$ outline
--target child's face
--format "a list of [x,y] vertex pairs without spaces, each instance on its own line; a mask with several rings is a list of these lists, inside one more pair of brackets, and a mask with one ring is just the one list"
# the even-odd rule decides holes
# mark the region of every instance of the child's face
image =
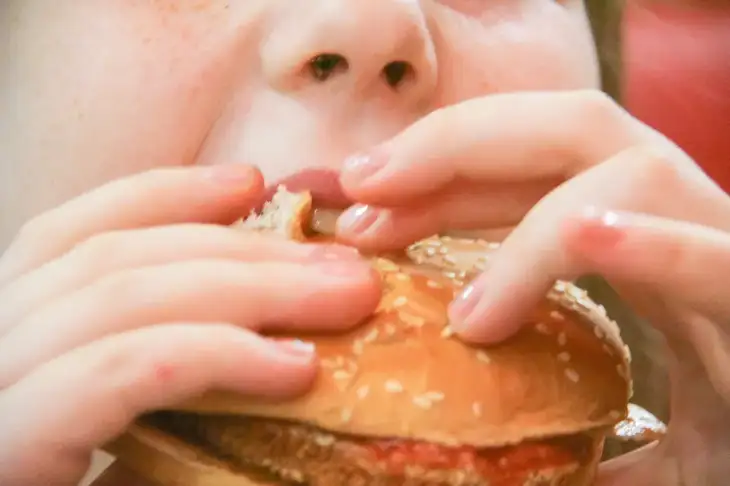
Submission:
[[[596,87],[598,79],[594,48],[581,0],[188,0],[81,0],[55,3],[42,0],[11,0],[4,8],[0,28],[3,39],[0,60],[6,64],[0,77],[0,96],[4,113],[0,113],[0,180],[5,181],[0,199],[9,216],[3,237],[22,220],[85,189],[123,175],[165,165],[247,163],[258,165],[270,183],[307,167],[337,168],[348,154],[380,142],[432,110],[476,96],[506,91]],[[346,59],[349,68],[325,56],[316,66],[324,80],[316,80],[308,61],[321,54],[336,54]],[[395,89],[389,86],[382,69],[391,62],[410,63],[401,81],[397,64],[390,74]]]

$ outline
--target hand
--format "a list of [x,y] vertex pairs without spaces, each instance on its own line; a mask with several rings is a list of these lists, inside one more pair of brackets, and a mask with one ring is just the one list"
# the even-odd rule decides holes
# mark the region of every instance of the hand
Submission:
[[347,192],[362,203],[348,210],[337,223],[340,238],[368,248],[401,246],[423,237],[448,230],[509,229],[509,234],[490,262],[488,270],[471,284],[449,310],[456,331],[469,340],[498,342],[518,330],[525,311],[542,297],[556,279],[571,279],[586,273],[601,273],[663,332],[671,349],[672,421],[667,439],[657,446],[645,449],[606,466],[601,485],[723,485],[730,468],[730,343],[730,294],[725,283],[730,270],[730,199],[676,146],[632,117],[599,92],[504,94],[473,100],[435,112],[369,153],[348,160],[342,181]]
[[317,371],[314,349],[305,343],[267,339],[255,332],[289,327],[302,330],[353,326],[373,311],[380,297],[379,283],[366,263],[360,261],[353,250],[335,246],[304,245],[231,229],[214,223],[230,223],[248,211],[264,192],[260,174],[251,168],[230,166],[156,171],[114,182],[42,215],[27,225],[0,262],[0,484],[76,484],[87,468],[91,451],[121,433],[140,413],[176,404],[214,387],[252,395],[283,397],[306,391]]

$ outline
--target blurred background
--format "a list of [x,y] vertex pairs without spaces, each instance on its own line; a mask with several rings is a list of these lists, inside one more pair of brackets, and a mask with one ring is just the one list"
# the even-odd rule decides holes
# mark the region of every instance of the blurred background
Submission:
[[674,140],[698,162],[726,191],[730,191],[730,0],[628,0],[624,21],[624,103],[634,115]]

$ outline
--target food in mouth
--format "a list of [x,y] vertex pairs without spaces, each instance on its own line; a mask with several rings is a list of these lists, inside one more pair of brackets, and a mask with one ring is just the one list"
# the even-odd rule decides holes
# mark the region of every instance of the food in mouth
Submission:
[[[615,323],[579,287],[560,281],[533,310],[520,333],[500,344],[482,348],[462,342],[448,325],[447,306],[469,280],[485,269],[494,245],[479,240],[432,237],[397,253],[367,256],[382,278],[383,292],[379,308],[360,327],[346,333],[271,337],[300,338],[315,343],[322,369],[311,391],[300,397],[280,403],[213,391],[173,409],[145,416],[108,449],[131,468],[164,484],[181,486],[306,484],[312,486],[358,485],[457,486],[586,486],[592,484],[606,437],[622,430],[625,438],[645,438],[648,429],[662,433],[662,425],[645,417],[627,428],[631,392],[630,357]],[[261,212],[238,224],[242,231],[262,231],[301,241],[326,241],[332,237],[313,231],[327,225],[314,221],[309,194],[280,190]]]

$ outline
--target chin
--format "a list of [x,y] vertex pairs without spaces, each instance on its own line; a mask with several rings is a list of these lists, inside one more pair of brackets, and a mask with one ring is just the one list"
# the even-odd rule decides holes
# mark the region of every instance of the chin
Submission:
[[[470,238],[433,237],[394,254],[369,255],[384,284],[380,307],[357,329],[341,334],[272,337],[301,338],[316,344],[322,367],[313,388],[305,395],[281,403],[213,391],[174,408],[145,416],[107,448],[122,463],[142,475],[169,486],[286,485],[337,486],[341,485],[588,486],[594,481],[605,441],[628,416],[631,391],[630,358],[616,325],[580,288],[560,281],[533,310],[523,329],[508,341],[486,348],[467,344],[454,335],[448,323],[447,306],[463,285],[483,268],[492,244]],[[322,241],[331,237],[313,232],[311,201],[307,193],[289,193],[282,189],[261,213],[238,224],[242,231],[266,231],[287,238]]]

